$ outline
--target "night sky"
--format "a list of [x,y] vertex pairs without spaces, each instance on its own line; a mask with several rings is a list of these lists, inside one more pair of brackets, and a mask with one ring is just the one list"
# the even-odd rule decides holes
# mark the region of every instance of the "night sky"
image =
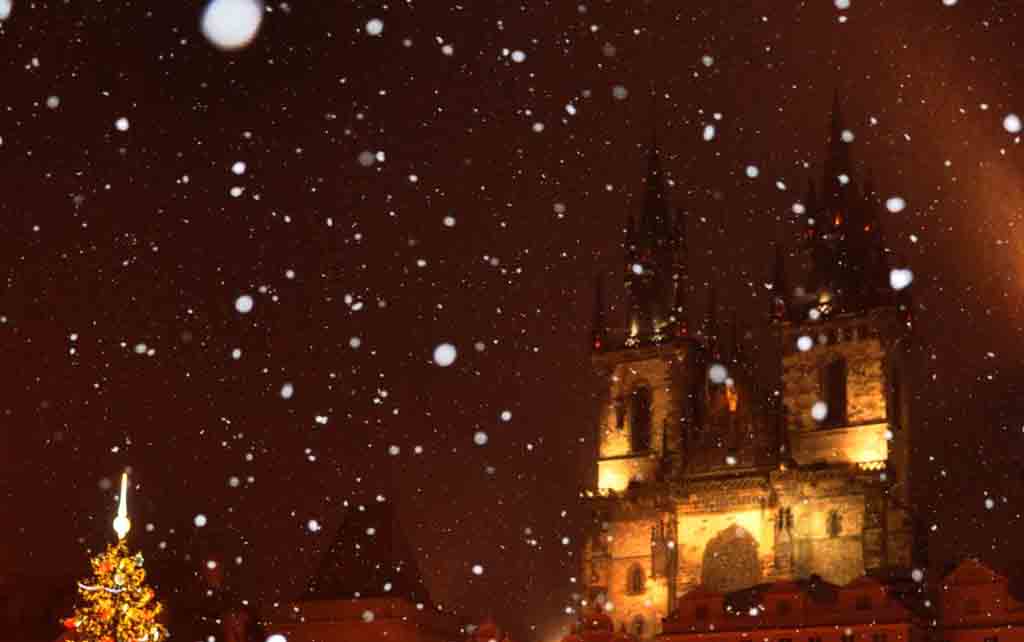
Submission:
[[[198,30],[204,2],[18,1],[0,28],[0,269],[0,525],[0,571],[83,574],[88,553],[110,539],[117,475],[132,470],[133,545],[145,551],[208,531],[245,560],[228,574],[240,593],[261,603],[297,595],[338,527],[344,506],[385,496],[395,503],[437,600],[474,620],[490,612],[526,640],[548,641],[570,599],[585,513],[577,499],[595,437],[597,383],[589,368],[588,342],[595,275],[605,273],[613,305],[621,301],[623,224],[640,207],[647,146],[656,131],[676,208],[689,212],[693,325],[704,312],[707,280],[718,282],[721,315],[755,327],[752,345],[767,365],[776,350],[763,326],[774,240],[793,246],[798,217],[790,210],[820,171],[833,92],[840,91],[859,169],[872,169],[881,196],[902,196],[908,207],[883,221],[892,256],[913,269],[921,386],[915,399],[916,489],[932,533],[933,569],[968,553],[1006,565],[1018,561],[1024,424],[1020,222],[1024,219],[1024,149],[1002,123],[1009,113],[1024,115],[1024,1],[854,0],[842,11],[830,0],[807,2],[380,2],[314,1],[269,4],[255,42],[238,52],[219,51]],[[442,369],[431,356],[443,341],[458,348],[456,363]],[[250,313],[235,310],[241,295],[254,298]],[[384,22],[378,37],[365,30],[373,17]]]

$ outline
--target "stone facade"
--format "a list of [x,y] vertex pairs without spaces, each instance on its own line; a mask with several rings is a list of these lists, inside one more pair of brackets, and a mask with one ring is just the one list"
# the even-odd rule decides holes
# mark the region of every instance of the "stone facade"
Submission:
[[914,519],[911,504],[911,423],[908,382],[912,317],[909,293],[889,287],[888,254],[882,235],[881,201],[870,182],[856,182],[838,98],[833,108],[820,194],[812,185],[805,200],[799,253],[808,260],[804,287],[788,288],[785,250],[777,244],[768,315],[780,358],[781,379],[760,379],[744,352],[738,323],[733,319],[730,342],[720,335],[714,286],[708,288],[709,309],[699,333],[690,333],[686,218],[669,206],[657,148],[651,149],[642,216],[627,223],[625,243],[626,338],[612,341],[599,289],[593,329],[593,364],[601,384],[597,458],[586,491],[594,512],[594,532],[583,556],[588,607],[598,606],[638,638],[649,638],[661,632],[662,620],[678,607],[678,596],[706,591],[722,594],[769,582],[799,581],[814,577],[840,587],[867,574],[898,575],[914,563]]
[[[699,342],[686,339],[655,347],[604,351],[594,356],[595,367],[607,386],[600,415],[597,481],[588,491],[595,518],[595,532],[583,556],[590,600],[603,606],[619,627],[646,639],[662,632],[662,621],[677,607],[678,597],[699,589],[726,593],[765,583],[818,577],[841,586],[874,571],[908,569],[912,561],[913,531],[908,501],[909,395],[895,388],[903,383],[907,326],[897,309],[875,309],[860,316],[840,316],[805,324],[789,322],[776,325],[782,359],[781,411],[773,413],[771,404],[759,399],[755,382],[739,360],[721,358]],[[828,399],[846,404],[836,410],[839,420],[820,420],[811,413],[816,403]],[[721,364],[727,369],[727,382],[710,381],[709,368]],[[637,389],[650,391],[650,407],[632,402]],[[843,379],[829,381],[829,367],[841,359]]]

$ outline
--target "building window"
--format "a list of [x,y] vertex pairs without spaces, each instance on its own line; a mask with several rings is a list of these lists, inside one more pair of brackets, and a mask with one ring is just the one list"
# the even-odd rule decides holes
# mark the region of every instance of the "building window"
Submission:
[[822,397],[827,405],[828,415],[822,423],[823,426],[832,427],[845,425],[847,420],[847,364],[845,359],[838,358],[829,362],[823,369],[821,375],[821,384]]
[[822,642],[822,638],[818,636],[812,636],[808,638],[808,642]]
[[632,631],[634,636],[641,637],[644,635],[645,629],[645,622],[643,616],[637,615],[632,622]]
[[887,642],[887,633],[873,633],[872,636],[872,642]]
[[840,638],[841,642],[854,642],[855,637],[853,633],[852,632],[850,633],[843,633]]
[[870,596],[859,596],[856,600],[856,610],[871,610],[872,606],[872,601]]
[[777,614],[781,616],[785,616],[790,614],[792,610],[792,605],[788,600],[784,600],[777,603]]
[[651,449],[651,425],[652,421],[651,402],[651,393],[649,388],[642,387],[636,389],[632,394],[630,401],[630,412],[631,446],[633,452],[645,452]]
[[645,574],[643,569],[638,565],[633,565],[629,571],[627,581],[627,592],[634,595],[643,593],[645,589]]
[[842,518],[840,512],[837,510],[833,510],[829,512],[827,519],[827,532],[830,538],[838,537],[842,532]]
[[707,620],[709,615],[709,610],[707,605],[697,605],[695,612],[695,618],[698,620]]

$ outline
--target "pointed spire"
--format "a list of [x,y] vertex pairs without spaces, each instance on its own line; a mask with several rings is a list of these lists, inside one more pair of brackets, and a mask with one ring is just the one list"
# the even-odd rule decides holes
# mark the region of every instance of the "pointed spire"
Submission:
[[645,182],[645,194],[640,223],[640,244],[646,248],[651,248],[663,245],[671,241],[671,232],[669,224],[669,211],[665,189],[665,183],[656,133],[652,133],[652,138],[650,147],[648,151],[648,164]]
[[844,128],[844,121],[841,106],[840,92],[838,86],[834,91],[831,118],[830,142],[840,141],[841,133]]
[[681,337],[688,336],[689,330],[686,302],[687,304],[686,283],[684,277],[680,276],[675,283],[675,292],[672,313],[676,336]]
[[789,298],[788,283],[786,279],[785,264],[785,250],[783,244],[776,242],[774,252],[774,262],[771,279],[771,284],[769,316],[773,322],[783,321],[788,317]]
[[741,327],[736,310],[734,309],[731,316],[730,335],[730,343],[728,347],[729,352],[728,357],[729,361],[734,365],[740,365],[744,361],[743,357],[742,342],[742,332]]
[[595,279],[595,302],[594,317],[592,329],[592,350],[599,351],[603,349],[607,342],[607,335],[608,331],[605,310],[603,279],[602,275],[598,274]]
[[127,514],[127,499],[128,475],[125,471],[122,476],[121,484],[119,505],[117,515],[113,522],[113,527],[118,536],[119,540],[123,540],[126,536],[130,529],[131,523]]
[[[836,89],[834,96],[828,139],[827,156],[824,167],[823,195],[824,199],[823,205],[830,210],[829,215],[834,215],[835,211],[842,208],[845,204],[846,188],[850,183],[852,168],[850,150],[850,144],[843,140],[845,125],[841,107],[840,93]],[[840,176],[846,176],[845,182],[841,182]]]
[[717,317],[717,286],[713,283],[709,286],[708,295],[708,308],[705,315],[703,331],[706,345],[712,359],[716,360],[720,359],[719,333],[719,329]]

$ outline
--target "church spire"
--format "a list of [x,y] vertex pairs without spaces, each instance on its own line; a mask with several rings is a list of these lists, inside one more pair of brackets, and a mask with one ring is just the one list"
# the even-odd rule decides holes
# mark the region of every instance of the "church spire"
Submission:
[[639,219],[635,224],[630,216],[626,237],[625,283],[628,302],[628,332],[627,345],[633,346],[645,343],[660,343],[679,335],[678,319],[685,318],[685,310],[680,311],[676,303],[685,304],[687,281],[685,237],[685,219],[673,214],[666,192],[666,182],[656,135],[652,133],[652,141],[647,153],[647,169],[644,181],[644,193]]
[[717,316],[717,288],[715,284],[711,283],[708,289],[708,307],[705,314],[703,331],[705,343],[711,359],[716,361],[720,359],[719,330],[719,326]]
[[665,180],[662,169],[660,151],[658,146],[656,133],[652,133],[651,144],[648,151],[647,170],[645,181],[645,193],[640,225],[640,241],[643,248],[650,249],[662,246],[672,241],[672,237],[669,219],[669,209],[665,189]]
[[[846,203],[846,195],[851,182],[852,166],[849,141],[844,137],[846,128],[842,110],[839,89],[834,94],[828,138],[828,147],[824,170],[823,193],[824,201],[823,205],[830,210],[829,213],[834,219],[836,211],[842,208]],[[833,223],[838,226],[841,221]]]
[[606,318],[602,275],[598,274],[595,279],[595,305],[591,339],[592,339],[592,350],[599,351],[606,347],[608,330]]
[[880,210],[870,174],[863,189],[859,190],[853,178],[850,148],[852,139],[845,127],[838,90],[834,97],[824,167],[825,180],[819,201],[807,210],[808,224],[804,236],[810,255],[812,267],[808,290],[818,298],[812,303],[825,315],[837,312],[855,312],[886,303],[891,297],[886,286],[887,270],[886,252],[882,238]]
[[785,249],[782,243],[776,242],[774,250],[774,264],[772,269],[769,311],[769,317],[772,322],[784,321],[788,317],[789,297],[788,284],[785,271]]

